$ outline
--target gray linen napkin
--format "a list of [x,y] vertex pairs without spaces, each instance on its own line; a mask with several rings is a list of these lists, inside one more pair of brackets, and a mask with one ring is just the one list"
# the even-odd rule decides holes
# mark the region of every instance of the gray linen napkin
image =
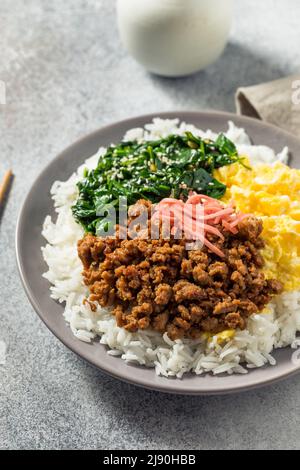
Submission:
[[254,86],[239,88],[236,93],[236,105],[237,113],[260,119],[268,122],[284,129],[300,137],[300,75],[293,76]]

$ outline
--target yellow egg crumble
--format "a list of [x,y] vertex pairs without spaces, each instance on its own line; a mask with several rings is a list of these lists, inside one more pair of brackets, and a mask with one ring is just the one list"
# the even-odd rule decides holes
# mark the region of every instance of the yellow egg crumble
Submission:
[[[265,261],[264,271],[267,278],[276,278],[282,282],[285,290],[299,289],[300,285],[300,170],[292,169],[282,163],[278,162],[272,165],[260,164],[248,169],[238,163],[221,168],[215,171],[215,177],[228,187],[223,202],[235,201],[237,209],[244,213],[250,213],[262,219],[264,228],[262,235],[267,246],[261,251]],[[244,159],[245,165],[251,167],[247,159]]]

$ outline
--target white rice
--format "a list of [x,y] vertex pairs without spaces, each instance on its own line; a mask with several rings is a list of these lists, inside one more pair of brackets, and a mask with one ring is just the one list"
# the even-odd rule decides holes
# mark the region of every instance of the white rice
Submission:
[[[268,313],[254,315],[249,320],[247,329],[236,333],[235,337],[226,343],[219,346],[216,335],[211,339],[170,341],[166,333],[162,335],[156,332],[148,330],[131,333],[117,326],[115,318],[109,310],[98,306],[94,313],[88,305],[82,303],[89,291],[83,283],[81,274],[82,266],[77,254],[77,242],[83,235],[83,230],[74,220],[70,208],[78,196],[76,182],[82,178],[84,168],[95,168],[99,155],[106,151],[102,147],[98,153],[90,158],[65,182],[55,182],[51,190],[57,214],[57,221],[52,221],[50,216],[46,217],[42,233],[48,243],[42,249],[43,255],[49,269],[43,276],[51,282],[51,295],[53,299],[65,304],[64,316],[74,334],[79,340],[87,342],[97,341],[107,346],[108,354],[121,357],[125,361],[155,368],[157,375],[182,377],[184,373],[191,371],[198,375],[208,372],[216,374],[247,373],[248,369],[277,363],[271,354],[273,349],[290,345],[295,348],[299,347],[300,341],[295,338],[300,328],[300,291],[283,293],[268,308]],[[278,160],[287,163],[288,159],[287,147],[277,156],[271,148],[260,146],[253,146],[244,130],[237,127],[230,121],[227,136],[237,145],[239,152],[250,157],[252,164],[263,162],[271,164]],[[205,138],[216,138],[215,134],[210,131],[203,132],[193,126],[173,120],[162,120],[157,118],[143,129],[131,129],[123,139],[153,139],[163,137],[173,133],[182,133],[187,129]]]

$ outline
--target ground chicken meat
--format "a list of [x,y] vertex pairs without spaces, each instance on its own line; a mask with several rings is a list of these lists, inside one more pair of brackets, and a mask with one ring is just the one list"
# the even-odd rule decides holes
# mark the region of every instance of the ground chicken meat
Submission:
[[194,267],[192,271],[194,281],[199,285],[203,287],[212,285],[213,281],[210,274],[206,271],[205,270],[201,265],[198,265]]
[[238,237],[242,239],[247,241],[248,240],[255,243],[260,236],[263,230],[263,225],[261,220],[253,216],[249,216],[243,220],[239,223],[239,232]]
[[167,311],[163,311],[165,312],[160,313],[153,318],[153,327],[155,330],[160,332],[163,333],[166,331],[166,327],[168,323],[169,317],[169,312]]
[[159,305],[167,305],[171,299],[173,295],[173,291],[171,286],[168,284],[160,284],[155,290],[155,303]]
[[225,262],[215,262],[209,266],[208,271],[209,275],[215,280],[219,279],[221,280],[225,280],[228,274],[228,268]]
[[245,320],[238,311],[234,313],[229,313],[225,318],[225,324],[228,328],[233,329],[238,329],[236,328],[244,329],[245,327]]
[[184,280],[180,280],[175,284],[173,288],[175,299],[175,301],[179,304],[185,301],[196,300],[200,300],[205,297],[205,294],[202,288],[193,283]]
[[[104,239],[88,234],[78,242],[78,253],[83,265],[83,278],[90,291],[90,296],[87,302],[97,302],[102,306],[114,306],[113,310],[118,326],[133,332],[139,329],[151,328],[162,333],[166,332],[172,340],[185,337],[199,338],[203,332],[217,333],[226,329],[245,329],[248,316],[260,311],[269,303],[273,296],[281,292],[282,286],[278,280],[266,280],[262,270],[263,260],[259,250],[265,245],[261,236],[263,222],[251,216],[240,222],[237,235],[225,232],[221,226],[217,226],[224,236],[224,240],[215,239],[213,235],[208,235],[209,240],[216,244],[226,256],[222,259],[204,247],[202,250],[186,251],[186,240],[164,239],[153,240],[149,239]],[[151,212],[151,203],[142,200],[129,210],[129,224],[133,223],[143,210]]]

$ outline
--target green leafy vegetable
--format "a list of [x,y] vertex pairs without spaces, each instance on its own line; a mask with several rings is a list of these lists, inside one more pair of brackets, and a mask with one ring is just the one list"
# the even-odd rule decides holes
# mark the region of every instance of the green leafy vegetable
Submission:
[[134,141],[120,143],[116,146],[110,146],[104,155],[100,157],[96,169],[91,171],[85,170],[83,179],[78,184],[79,196],[72,209],[75,219],[89,232],[96,233],[97,227],[102,226],[104,214],[111,207],[118,209],[119,197],[126,197],[128,205],[134,204],[138,199],[148,199],[155,204],[165,197],[186,198],[191,190],[219,199],[224,195],[227,187],[211,176],[215,169],[241,161],[235,146],[224,134],[220,134],[216,141],[204,140],[194,135],[190,132],[186,132],[185,136],[171,135],[163,139],[141,143]]

